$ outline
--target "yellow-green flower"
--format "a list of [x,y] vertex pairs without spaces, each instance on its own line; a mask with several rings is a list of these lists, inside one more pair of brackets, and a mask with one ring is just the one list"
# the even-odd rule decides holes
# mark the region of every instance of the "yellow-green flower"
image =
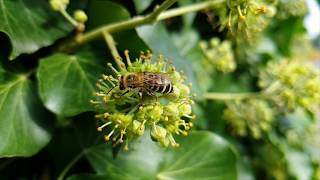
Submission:
[[233,53],[232,48],[231,42],[227,41],[228,40],[222,41],[220,41],[220,40],[216,38],[212,38],[210,42],[208,43],[204,41],[200,43],[200,46],[209,64],[213,66],[212,68],[213,68],[224,73],[229,73],[233,72],[236,68],[236,64]]
[[[174,138],[175,135],[187,135],[192,125],[192,121],[193,117],[191,107],[192,102],[189,87],[184,84],[185,77],[178,72],[171,64],[167,63],[162,56],[159,56],[154,64],[151,60],[153,55],[149,52],[141,55],[135,62],[131,62],[128,52],[125,51],[128,67],[117,70],[109,64],[112,70],[115,72],[116,76],[102,75],[102,79],[99,80],[97,84],[98,91],[96,93],[97,98],[91,102],[96,105],[100,113],[96,116],[99,124],[98,131],[104,132],[106,141],[113,141],[114,145],[125,143],[125,149],[128,149],[128,141],[143,135],[146,129],[150,130],[151,139],[159,143],[159,145],[165,147],[170,146],[175,147],[179,147]],[[173,92],[168,94],[156,94],[155,98],[145,93],[141,94],[137,91],[133,89],[126,90],[120,90],[119,85],[119,77],[138,72],[162,73],[169,77],[172,83],[173,88]]]
[[223,116],[229,126],[234,134],[241,136],[251,136],[256,139],[260,139],[263,133],[267,132],[271,129],[272,123],[274,119],[274,113],[266,101],[262,100],[254,99],[238,101],[228,103]]
[[228,28],[232,35],[240,38],[244,37],[247,39],[253,39],[253,36],[265,28],[268,22],[268,18],[275,15],[275,8],[273,3],[269,1],[261,0],[229,0],[224,3],[222,3],[218,9],[215,9],[215,11],[218,15],[220,20],[220,30],[223,30],[224,28]]
[[281,18],[283,19],[288,18],[291,16],[303,16],[308,13],[308,8],[305,0],[278,0],[277,7],[277,17]]
[[286,59],[279,62],[270,62],[264,70],[260,73],[259,84],[263,90],[270,98],[276,104],[281,107],[286,111],[293,111],[299,107],[301,107],[309,111],[314,111],[316,107],[318,107],[320,103],[320,71],[314,67],[309,63],[301,61],[295,60],[290,60]]

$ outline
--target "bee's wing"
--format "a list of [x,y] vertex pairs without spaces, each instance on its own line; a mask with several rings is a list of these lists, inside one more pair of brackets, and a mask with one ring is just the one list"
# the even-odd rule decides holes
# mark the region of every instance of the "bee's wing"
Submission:
[[164,86],[168,84],[169,82],[170,84],[170,82],[165,74],[161,73],[145,73],[144,76],[144,82],[146,85],[153,86]]

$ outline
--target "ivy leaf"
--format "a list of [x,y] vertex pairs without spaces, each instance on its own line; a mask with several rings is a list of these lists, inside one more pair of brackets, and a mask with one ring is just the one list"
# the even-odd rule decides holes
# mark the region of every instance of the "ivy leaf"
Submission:
[[133,3],[134,1],[134,5],[137,12],[140,13],[142,12],[150,6],[153,1],[154,0],[134,0]]
[[117,158],[113,158],[110,149],[105,145],[96,146],[87,151],[87,157],[92,166],[99,175],[78,175],[69,178],[72,179],[120,179],[124,180],[135,179],[171,179],[180,180],[213,179],[222,180],[226,179],[231,180],[237,178],[236,167],[236,157],[231,147],[227,142],[217,135],[207,132],[194,132],[187,138],[177,138],[177,140],[181,146],[176,149],[165,149],[161,148],[149,139],[151,138],[147,135],[143,137],[130,147],[130,152],[121,152]]
[[85,174],[77,174],[79,175],[74,175],[69,177],[69,178],[66,179],[68,180],[105,180],[109,178],[107,175],[101,175]]
[[37,75],[39,82],[39,86],[40,96],[46,107],[53,112],[59,115],[66,116],[72,116],[87,111],[94,110],[93,106],[89,102],[95,91],[95,84],[103,72],[103,68],[102,62],[98,60],[99,58],[90,53],[84,52],[75,55],[57,54],[45,58],[41,60]]
[[296,179],[312,179],[312,163],[310,159],[309,155],[304,152],[297,150],[293,148],[287,147],[286,151],[285,152],[285,156],[287,161],[289,172],[292,176],[296,177]]
[[67,24],[67,22],[61,18],[57,18],[58,14],[49,8],[49,5],[47,1],[29,0],[21,0],[17,1],[9,0],[0,0],[0,31],[8,35],[13,47],[10,59],[13,59],[19,55],[23,53],[32,53],[38,50],[39,48],[50,45],[56,40],[68,34],[71,30],[71,26]]
[[0,157],[27,156],[31,156],[40,150],[48,143],[51,138],[51,133],[50,133],[48,117],[45,116],[45,112],[36,93],[37,92],[35,84],[28,79],[27,75],[19,75],[8,73],[3,73],[2,71],[0,82],[0,153]]
[[[70,118],[67,120],[70,124],[60,127],[55,130],[55,134],[46,149],[50,157],[52,157],[53,163],[55,168],[54,172],[59,173],[65,171],[66,167],[68,170],[68,164],[72,163],[77,156],[84,154],[86,148],[89,148],[98,144],[99,143],[104,143],[102,134],[96,130],[96,122],[93,117],[94,117],[94,113],[90,112],[91,113],[82,113],[81,115]],[[85,160],[85,157],[82,158],[77,162],[80,163],[82,159]],[[55,175],[53,179],[57,179]]]
[[[87,25],[88,29],[92,29],[108,24],[121,21],[126,20],[130,18],[130,14],[127,9],[120,5],[120,4],[109,1],[91,0],[88,6],[88,15],[90,18]],[[140,55],[140,52],[148,49],[147,45],[139,38],[136,31],[131,29],[131,30],[122,31],[113,34],[115,40],[117,44],[117,48],[120,53],[125,50],[129,50],[131,55]]]
[[[194,13],[188,13],[183,15],[182,18],[182,19],[184,23],[184,28],[190,28],[192,25],[194,21],[196,16],[196,12],[192,12]],[[192,3],[196,2],[193,0],[185,0],[183,1],[178,1],[179,6],[183,6],[181,7],[185,6],[192,5]],[[197,1],[200,2],[199,0]]]

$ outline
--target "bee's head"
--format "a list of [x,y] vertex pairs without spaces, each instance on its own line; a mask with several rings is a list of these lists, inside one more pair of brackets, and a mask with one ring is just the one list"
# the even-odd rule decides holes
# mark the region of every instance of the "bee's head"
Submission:
[[124,76],[120,76],[119,79],[119,88],[120,90],[124,90],[125,89],[124,80]]

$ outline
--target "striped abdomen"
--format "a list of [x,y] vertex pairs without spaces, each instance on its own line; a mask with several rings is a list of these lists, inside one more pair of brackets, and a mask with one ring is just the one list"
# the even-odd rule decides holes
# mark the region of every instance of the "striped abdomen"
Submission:
[[156,73],[144,72],[144,85],[146,89],[155,92],[165,94],[171,93],[173,92],[173,88],[172,83],[169,77],[162,73]]

